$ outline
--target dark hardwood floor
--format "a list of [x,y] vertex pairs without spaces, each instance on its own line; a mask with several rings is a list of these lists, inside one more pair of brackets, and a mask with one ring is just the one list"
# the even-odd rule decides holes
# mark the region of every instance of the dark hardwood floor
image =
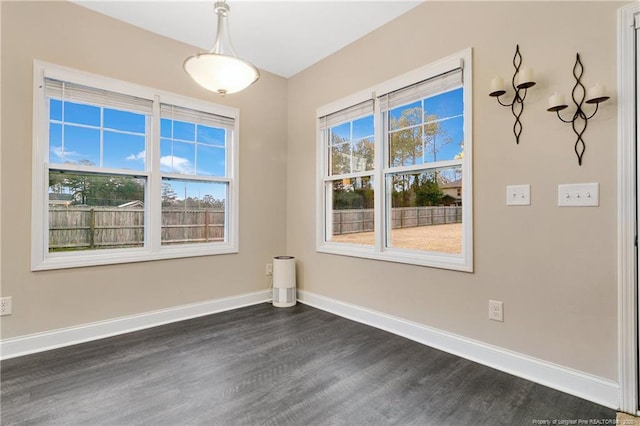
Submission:
[[43,424],[84,425],[383,425],[531,425],[537,420],[615,419],[615,411],[382,331],[300,304],[291,308],[274,308],[269,303],[249,307],[47,352],[6,360],[1,363],[1,425]]

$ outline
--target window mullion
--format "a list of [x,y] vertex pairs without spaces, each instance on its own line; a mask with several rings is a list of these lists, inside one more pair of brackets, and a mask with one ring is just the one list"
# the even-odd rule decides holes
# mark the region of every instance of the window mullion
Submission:
[[104,109],[102,106],[100,109],[100,127],[99,131],[100,139],[99,144],[100,142],[99,151],[99,167],[102,168],[104,164]]
[[325,234],[322,238],[327,241],[330,240],[333,235],[333,193],[330,189],[332,183],[328,182],[324,184],[323,192],[324,190],[325,214]]
[[385,187],[383,171],[387,155],[385,145],[388,113],[381,113],[380,98],[375,98],[374,107],[374,190],[374,231],[375,237],[374,250],[377,252],[383,252],[386,231],[384,225],[386,221],[385,204]]
[[151,171],[147,187],[147,191],[146,198],[148,206],[145,207],[147,217],[145,221],[146,226],[145,233],[145,237],[147,249],[156,252],[160,251],[161,243],[162,208],[161,191],[162,177],[160,171],[160,97],[155,95],[153,105],[150,134],[147,139],[147,149],[146,158],[147,170]]

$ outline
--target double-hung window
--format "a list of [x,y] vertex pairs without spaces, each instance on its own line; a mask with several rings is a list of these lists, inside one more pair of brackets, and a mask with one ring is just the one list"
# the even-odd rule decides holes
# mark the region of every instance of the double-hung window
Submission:
[[32,269],[37,270],[237,252],[238,185],[237,178],[237,110],[115,80],[36,61],[34,68],[34,124],[32,232]]
[[323,252],[468,271],[472,271],[471,102],[471,53],[469,49],[318,109],[319,142],[318,159],[318,251]]

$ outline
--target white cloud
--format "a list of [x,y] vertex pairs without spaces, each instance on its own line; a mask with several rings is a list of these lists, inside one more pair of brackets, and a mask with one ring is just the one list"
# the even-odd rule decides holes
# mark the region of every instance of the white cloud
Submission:
[[145,159],[146,153],[147,152],[143,150],[137,154],[132,154],[126,157],[126,160],[141,160]]
[[63,157],[63,151],[61,147],[53,147],[52,146],[51,151],[57,158],[62,159]]
[[169,155],[171,156],[164,156],[160,158],[161,170],[171,172],[182,174],[193,174],[194,170],[193,166],[188,159],[180,157]]
[[57,147],[51,147],[50,149],[51,153],[52,153],[60,160],[72,161],[75,158],[77,158],[81,156],[81,154],[77,152],[74,151],[64,150],[60,147],[56,146]]

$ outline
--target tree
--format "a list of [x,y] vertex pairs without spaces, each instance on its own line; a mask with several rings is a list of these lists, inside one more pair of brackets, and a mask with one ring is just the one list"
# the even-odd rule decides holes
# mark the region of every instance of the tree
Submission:
[[438,179],[436,173],[430,174],[421,174],[414,180],[415,202],[415,206],[431,206],[438,205],[444,196],[444,194],[440,189]]
[[162,184],[161,191],[162,207],[168,207],[173,206],[176,202],[177,194],[169,182],[163,182]]
[[424,122],[422,118],[422,107],[414,107],[403,110],[399,118],[391,118],[389,128],[392,132],[390,134],[390,149],[391,166],[396,166],[416,164],[418,159],[428,156],[430,161],[437,162],[437,155],[444,147],[452,143],[452,140],[442,128],[437,115],[425,113]]
[[[103,175],[79,172],[67,172],[63,173],[49,173],[49,191],[53,193],[62,193],[71,194],[73,200],[72,205],[109,206],[117,206],[134,200],[144,201],[144,183],[140,179],[130,176]],[[77,164],[89,166],[95,165],[87,160],[81,160]]]
[[331,174],[345,174],[351,172],[351,143],[332,133],[331,136]]
[[436,115],[426,116],[426,123],[424,127],[424,136],[426,141],[424,149],[425,154],[433,155],[432,156],[433,163],[437,161],[437,154],[446,146],[452,143],[451,137],[447,135],[445,131],[443,131]]
[[[399,166],[411,164],[416,164],[417,158],[422,156],[422,126],[416,126],[422,122],[422,107],[414,107],[403,110],[400,117],[398,119],[391,117],[389,125],[389,129],[392,131],[389,135],[389,153],[391,166]],[[396,128],[401,130],[394,131]]]
[[374,166],[374,144],[372,140],[368,139],[363,139],[354,143],[353,147],[352,162],[352,171],[358,171],[373,170]]

